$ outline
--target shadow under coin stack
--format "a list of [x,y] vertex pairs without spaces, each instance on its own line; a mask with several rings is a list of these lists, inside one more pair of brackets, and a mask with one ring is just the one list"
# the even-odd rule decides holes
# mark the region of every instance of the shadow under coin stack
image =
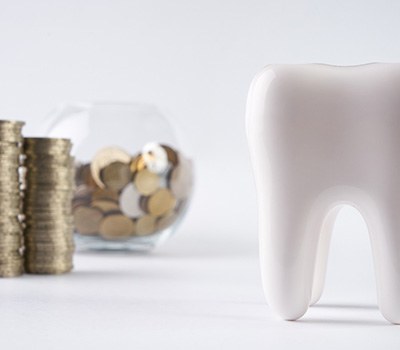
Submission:
[[22,149],[22,137],[21,132],[24,122],[4,121],[0,121],[0,162],[1,166],[0,181],[0,210],[1,214],[0,221],[0,277],[13,277],[23,274],[22,240],[21,211],[20,172],[19,174]]
[[74,161],[70,154],[72,145],[70,140],[64,139],[36,138],[25,138],[24,143],[26,175],[26,186],[24,203],[25,225],[25,269],[27,273],[46,274],[59,274],[69,272],[73,267],[73,254],[74,250],[73,235],[73,221],[71,211],[71,203],[74,187]]

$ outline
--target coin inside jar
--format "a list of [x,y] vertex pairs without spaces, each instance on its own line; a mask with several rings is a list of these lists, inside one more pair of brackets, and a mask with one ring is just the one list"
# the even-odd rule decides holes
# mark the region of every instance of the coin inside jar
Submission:
[[[150,235],[158,232],[162,232],[173,225],[179,218],[182,213],[181,206],[190,194],[189,186],[179,184],[183,180],[181,159],[185,159],[179,152],[167,145],[152,142],[146,144],[137,155],[130,156],[123,150],[116,147],[107,147],[96,154],[91,163],[82,164],[77,168],[80,175],[75,179],[80,186],[75,192],[73,203],[75,222],[75,229],[77,233],[92,235],[94,240],[99,239],[107,247],[106,239],[112,247],[111,240],[119,241],[118,246],[129,239],[134,242],[135,237]],[[90,222],[92,214],[96,222],[90,227],[79,221],[79,217],[86,217],[82,221]],[[183,198],[179,199],[172,189],[176,190]],[[99,182],[95,180],[97,174]],[[84,238],[88,241],[93,238]],[[115,157],[115,153],[121,155]],[[86,209],[78,209],[82,206]],[[104,160],[95,159],[99,157]]]
[[102,237],[107,239],[124,238],[128,237],[134,234],[135,226],[134,221],[124,215],[120,215],[111,215],[107,216],[101,221],[100,225],[99,232]]
[[152,195],[148,199],[146,204],[147,210],[151,215],[156,217],[164,215],[169,212],[175,207],[176,203],[176,199],[168,189],[163,188],[158,190]]
[[139,192],[144,195],[149,195],[153,193],[159,188],[160,182],[160,177],[156,174],[146,169],[143,169],[137,173],[134,179],[134,183]]
[[90,235],[98,233],[99,229],[100,223],[103,217],[103,213],[99,209],[81,206],[74,209],[73,213],[74,217],[74,224],[76,229],[78,233],[86,235]]
[[98,188],[97,184],[94,180],[92,176],[90,164],[83,164],[85,165],[78,166],[76,170],[76,185],[85,185],[90,188]]
[[106,187],[118,192],[126,186],[130,182],[132,178],[132,174],[128,164],[117,161],[110,164],[101,170],[100,177],[102,181]]
[[119,193],[110,189],[104,188],[103,189],[99,188],[95,190],[94,190],[92,194],[93,201],[94,200],[109,200],[113,201],[118,202],[119,198]]
[[106,167],[111,164],[115,162],[119,162],[127,164],[130,164],[131,160],[131,156],[125,151],[118,147],[107,147],[97,152],[91,164],[91,170],[92,176],[97,185],[104,189],[105,185],[101,179],[100,172]]
[[100,209],[103,213],[120,210],[120,208],[118,204],[116,202],[108,200],[94,200],[96,201],[92,201],[91,206],[94,208]]
[[137,217],[145,214],[140,205],[140,195],[133,183],[129,183],[123,190],[120,197],[120,203],[121,211],[126,215],[130,217]]
[[136,224],[135,235],[139,236],[143,236],[148,235],[154,233],[155,230],[156,218],[151,216],[152,215],[145,215],[141,217],[140,217],[136,220]]

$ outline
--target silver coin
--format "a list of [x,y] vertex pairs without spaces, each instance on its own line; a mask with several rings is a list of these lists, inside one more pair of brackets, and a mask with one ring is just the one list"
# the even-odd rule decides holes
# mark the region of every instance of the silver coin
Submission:
[[141,208],[139,204],[141,195],[140,194],[135,187],[133,183],[129,183],[124,189],[121,194],[120,199],[120,204],[121,210],[126,216],[131,217],[138,217],[146,214]]

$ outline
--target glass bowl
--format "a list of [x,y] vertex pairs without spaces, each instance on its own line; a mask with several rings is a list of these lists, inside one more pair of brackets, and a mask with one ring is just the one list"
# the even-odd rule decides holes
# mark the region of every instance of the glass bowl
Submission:
[[74,216],[75,238],[78,250],[123,250],[148,251],[166,240],[175,231],[184,217],[190,202],[193,186],[193,162],[178,142],[173,125],[154,107],[149,105],[113,103],[73,103],[60,106],[45,119],[45,134],[50,137],[66,137],[72,139],[73,145],[72,153],[76,162],[76,187],[72,205]]

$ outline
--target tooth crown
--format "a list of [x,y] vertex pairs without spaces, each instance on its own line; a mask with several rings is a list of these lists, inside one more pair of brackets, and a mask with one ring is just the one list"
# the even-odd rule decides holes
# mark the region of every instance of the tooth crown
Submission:
[[330,236],[336,216],[342,204],[350,204],[357,208],[367,222],[371,239],[377,276],[379,304],[384,316],[393,323],[400,323],[400,85],[400,64],[373,64],[350,67],[339,67],[312,64],[308,65],[286,65],[268,66],[255,77],[249,92],[246,118],[248,139],[258,194],[261,265],[264,289],[268,303],[282,318],[290,320],[299,319],[307,310],[308,306],[318,300],[322,292]]

